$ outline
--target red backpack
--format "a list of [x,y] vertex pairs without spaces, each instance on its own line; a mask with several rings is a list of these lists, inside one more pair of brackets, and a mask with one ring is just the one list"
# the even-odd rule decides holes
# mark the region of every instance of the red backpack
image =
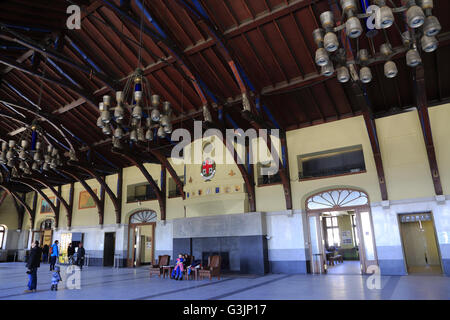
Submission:
[[49,250],[49,254],[52,254],[53,250],[54,249],[50,246]]

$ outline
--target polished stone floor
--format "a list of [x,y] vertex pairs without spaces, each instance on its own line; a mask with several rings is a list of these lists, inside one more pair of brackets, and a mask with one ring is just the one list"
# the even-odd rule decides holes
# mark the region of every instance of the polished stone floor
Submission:
[[336,263],[336,264],[332,266],[328,266],[328,271],[327,269],[328,274],[338,274],[357,275],[361,273],[361,270],[360,261],[353,261],[345,260],[341,263]]
[[[69,289],[60,283],[58,292],[50,291],[51,279],[51,274],[48,269],[48,265],[42,265],[38,272],[38,282],[37,293],[23,293],[27,283],[26,269],[23,263],[0,263],[0,299],[27,300],[49,299],[64,300],[147,299],[216,300],[222,299],[229,300],[258,300],[339,299],[361,300],[384,299],[415,299],[450,300],[450,277],[440,276],[382,276],[380,289],[367,289],[367,276],[355,275],[301,275],[269,274],[262,276],[229,275],[217,280],[204,280],[200,281],[190,280],[177,281],[169,279],[149,278],[147,267],[132,269],[125,268],[117,269],[102,267],[91,267],[84,269],[81,273],[81,289]],[[62,265],[61,274],[65,278],[65,267]]]

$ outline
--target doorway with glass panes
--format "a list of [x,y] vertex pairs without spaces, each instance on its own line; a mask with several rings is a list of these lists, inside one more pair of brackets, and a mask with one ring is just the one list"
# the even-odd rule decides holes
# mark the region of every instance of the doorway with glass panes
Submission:
[[368,267],[372,265],[378,265],[371,215],[367,194],[359,190],[345,189],[334,189],[315,194],[307,199],[306,204],[308,236],[306,238],[307,260],[310,273],[320,274],[324,273],[333,274],[355,274],[368,273]]

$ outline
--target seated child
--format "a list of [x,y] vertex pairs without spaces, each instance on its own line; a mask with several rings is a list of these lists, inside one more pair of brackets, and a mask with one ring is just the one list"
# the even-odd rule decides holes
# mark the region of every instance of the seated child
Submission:
[[53,290],[57,291],[58,289],[58,282],[61,281],[62,281],[60,274],[60,268],[59,266],[55,266],[55,268],[52,274],[51,287],[52,292]]
[[184,269],[184,264],[183,266],[184,259],[182,254],[179,254],[179,255],[176,261],[176,264],[172,272],[172,273],[171,277],[176,279],[174,280],[182,280],[183,273]]

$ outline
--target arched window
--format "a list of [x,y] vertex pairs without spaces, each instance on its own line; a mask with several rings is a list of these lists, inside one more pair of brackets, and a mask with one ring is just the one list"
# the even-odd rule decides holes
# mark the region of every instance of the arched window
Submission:
[[52,219],[46,219],[46,220],[42,222],[41,226],[41,230],[47,230],[52,229],[53,221]]
[[140,211],[133,214],[130,218],[130,223],[133,224],[145,223],[154,222],[156,221],[157,216],[156,212],[148,210],[146,211]]
[[6,228],[2,225],[0,225],[0,249],[4,248],[3,247],[4,241],[6,234]]
[[327,191],[314,195],[307,199],[306,204],[306,208],[310,210],[317,210],[322,209],[327,210],[335,210],[341,208],[346,208],[350,207],[368,205],[368,199],[367,195],[363,192],[357,190],[345,189],[339,189],[337,190],[333,190]]

